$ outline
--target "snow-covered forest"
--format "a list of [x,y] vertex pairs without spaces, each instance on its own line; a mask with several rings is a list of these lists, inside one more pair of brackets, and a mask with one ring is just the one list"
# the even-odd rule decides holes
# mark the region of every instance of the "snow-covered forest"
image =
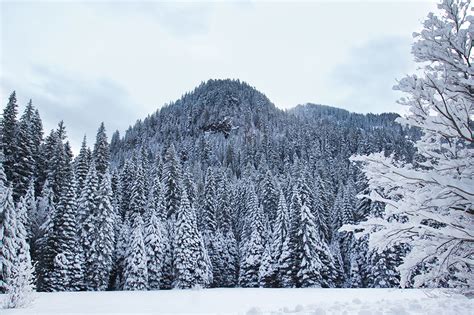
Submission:
[[95,139],[84,139],[78,155],[73,156],[66,125],[61,121],[54,130],[45,131],[35,103],[19,104],[14,91],[6,101],[0,127],[0,293],[8,293],[7,306],[14,307],[28,304],[29,292],[151,290],[236,287],[247,288],[385,288],[441,287],[472,290],[474,249],[474,192],[473,145],[474,87],[471,49],[474,31],[469,3],[446,0],[438,13],[429,15],[420,34],[415,34],[414,57],[426,67],[422,73],[401,79],[395,87],[407,96],[400,101],[410,109],[404,118],[395,113],[359,114],[324,105],[305,104],[286,111],[279,109],[258,89],[238,80],[209,80],[130,127],[123,136],[117,131],[108,140],[105,122],[99,126]]

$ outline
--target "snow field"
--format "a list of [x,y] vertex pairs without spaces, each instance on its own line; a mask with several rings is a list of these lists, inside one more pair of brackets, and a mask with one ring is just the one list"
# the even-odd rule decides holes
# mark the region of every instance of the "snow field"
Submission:
[[2,315],[20,314],[55,315],[72,314],[76,315],[83,314],[242,314],[246,315],[275,314],[293,314],[297,315],[308,314],[320,315],[341,314],[373,315],[378,314],[403,315],[407,314],[464,315],[474,314],[474,300],[458,294],[450,294],[442,290],[356,289],[266,289],[218,288],[220,289],[142,291],[84,292],[36,293],[36,301],[29,307],[24,309],[6,310],[0,311]]

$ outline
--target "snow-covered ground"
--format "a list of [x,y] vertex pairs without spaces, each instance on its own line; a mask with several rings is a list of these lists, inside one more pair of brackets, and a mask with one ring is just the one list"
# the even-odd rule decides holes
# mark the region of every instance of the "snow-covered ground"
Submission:
[[409,314],[453,314],[457,315],[474,314],[474,300],[466,297],[437,290],[360,289],[208,289],[204,290],[183,290],[132,292],[89,292],[67,293],[37,293],[35,303],[26,309],[6,310],[0,310],[1,315],[20,314],[156,314],[288,314],[390,314],[398,315]]

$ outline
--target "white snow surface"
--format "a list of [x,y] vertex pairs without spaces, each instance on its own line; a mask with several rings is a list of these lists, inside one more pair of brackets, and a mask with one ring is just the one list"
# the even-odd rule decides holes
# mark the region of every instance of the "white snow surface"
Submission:
[[396,315],[413,314],[434,314],[438,315],[449,314],[464,315],[474,314],[474,299],[469,299],[461,295],[442,290],[398,289],[248,289],[232,288],[226,289],[142,291],[83,292],[36,293],[35,300],[31,306],[21,309],[0,310],[0,314],[4,315],[17,314],[76,314],[246,314],[250,315],[265,314],[318,314],[358,314],[362,315],[377,314],[392,314]]

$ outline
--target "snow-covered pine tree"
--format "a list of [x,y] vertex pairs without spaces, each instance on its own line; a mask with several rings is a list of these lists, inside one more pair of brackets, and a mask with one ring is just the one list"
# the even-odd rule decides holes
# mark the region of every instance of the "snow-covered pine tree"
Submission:
[[83,288],[84,272],[84,267],[85,263],[83,250],[79,242],[79,223],[77,219],[77,211],[76,184],[73,178],[67,185],[63,187],[64,191],[61,195],[61,198],[56,210],[55,215],[54,233],[57,240],[57,254],[56,254],[52,280],[52,287],[54,291],[78,291]]
[[323,267],[318,250],[322,249],[320,238],[315,222],[314,216],[306,204],[302,204],[299,212],[294,214],[301,216],[300,221],[300,226],[298,229],[296,237],[298,241],[293,245],[296,245],[294,252],[296,256],[295,258],[297,262],[296,285],[298,287],[321,287],[324,280],[323,281],[322,271]]
[[259,270],[259,286],[264,288],[268,288],[277,287],[278,283],[278,278],[277,280],[278,275],[275,262],[275,255],[273,252],[274,248],[273,246],[274,242],[273,240],[272,233],[268,232],[270,236],[267,241],[264,248],[263,254],[261,260],[261,264]]
[[[274,256],[275,272],[278,274],[276,279],[280,282],[280,266],[279,265],[280,259],[283,253],[283,248],[284,244],[288,231],[290,222],[288,210],[285,197],[282,189],[280,187],[279,192],[279,198],[275,221],[272,238],[272,242],[271,246],[273,247],[271,251]],[[279,283],[275,284],[280,287],[280,283]]]
[[134,161],[134,168],[135,172],[133,178],[133,182],[131,186],[130,201],[129,208],[129,212],[125,215],[130,218],[130,221],[133,221],[133,217],[137,215],[144,216],[147,203],[145,188],[145,177],[144,170],[142,164],[141,159],[136,158]]
[[220,185],[219,194],[220,208],[218,224],[217,238],[220,242],[220,255],[222,263],[221,274],[220,276],[221,280],[220,286],[227,287],[231,287],[235,286],[237,279],[238,256],[237,247],[237,242],[232,227],[232,221],[230,203],[230,198],[227,184],[224,179]]
[[204,233],[210,236],[217,230],[217,224],[216,220],[217,216],[217,205],[218,207],[217,198],[217,190],[216,181],[213,170],[209,167],[206,172],[204,190],[204,204],[202,210],[202,221]]
[[148,280],[148,288],[151,290],[156,290],[160,289],[163,275],[163,266],[165,258],[167,244],[164,242],[168,239],[162,235],[166,232],[165,229],[164,222],[157,218],[154,210],[152,210],[147,222],[145,222],[144,237],[144,241],[147,258]]
[[122,290],[124,285],[124,271],[128,254],[128,246],[130,234],[130,225],[128,221],[123,221],[125,222],[120,222],[119,233],[117,237],[117,240],[114,253],[114,264],[111,277],[111,284],[114,290]]
[[17,119],[18,111],[18,106],[16,97],[16,93],[17,92],[13,91],[10,96],[7,104],[4,109],[2,118],[1,123],[1,133],[3,153],[4,157],[3,158],[4,170],[7,180],[11,182],[14,182],[16,178],[15,169],[15,158],[17,154],[17,135],[18,123]]
[[93,212],[86,221],[90,227],[89,232],[93,239],[91,245],[90,250],[86,252],[87,258],[87,266],[89,269],[86,278],[89,290],[102,291],[107,289],[109,285],[110,275],[112,268],[112,263],[115,240],[115,211],[112,205],[112,192],[110,175],[108,169],[106,169],[98,186],[96,204]]
[[31,128],[32,105],[30,104],[26,108],[19,122],[16,138],[17,138],[17,148],[15,156],[15,172],[17,176],[14,189],[14,193],[17,199],[25,195],[30,182],[33,178],[35,171],[35,162],[33,154],[35,149],[33,140],[34,140]]
[[40,195],[43,182],[40,180],[41,174],[41,166],[43,165],[43,161],[44,157],[41,154],[41,147],[43,143],[43,126],[41,118],[38,109],[35,109],[31,118],[30,129],[31,127],[31,133],[33,141],[33,156],[35,163],[34,171],[35,171],[34,178],[35,176],[35,195]]
[[7,290],[7,282],[10,277],[12,265],[14,259],[15,249],[13,239],[14,241],[14,234],[13,226],[15,210],[12,194],[12,190],[10,185],[3,170],[3,162],[2,155],[0,152],[0,246],[0,293],[5,293]]
[[296,256],[296,245],[298,241],[297,236],[298,230],[301,224],[301,217],[300,212],[302,206],[296,184],[293,188],[289,210],[289,217],[290,219],[287,232],[283,244],[280,257],[278,262],[281,286],[286,287],[295,287],[297,283],[296,278],[297,267],[295,266]]
[[180,207],[177,213],[177,219],[175,223],[174,243],[173,248],[174,252],[173,257],[174,280],[173,287],[183,289],[198,287],[207,287],[212,281],[212,271],[206,248],[202,237],[198,230],[197,226],[195,210],[190,206],[186,191],[184,189],[182,192]]
[[105,127],[103,122],[102,122],[97,132],[96,141],[94,147],[93,154],[93,158],[96,166],[99,182],[106,173],[109,168],[110,160],[110,150],[107,138]]
[[37,280],[37,287],[39,291],[51,291],[51,273],[53,269],[54,258],[57,254],[55,245],[52,239],[54,236],[54,218],[56,214],[56,204],[54,201],[54,192],[48,180],[46,180],[40,197],[38,203],[38,214],[40,226],[39,231],[39,236],[35,245],[37,252],[34,256],[37,258],[36,271],[38,279]]
[[239,280],[239,285],[243,287],[259,287],[259,275],[262,257],[264,253],[264,245],[265,239],[263,221],[263,210],[261,206],[259,206],[253,187],[251,185],[249,199],[247,203],[247,220],[244,229],[244,234],[249,235],[242,238],[243,244],[241,248],[241,254]]
[[218,219],[217,221],[219,203],[218,202],[218,192],[216,180],[216,176],[212,168],[208,167],[205,178],[203,197],[203,205],[201,211],[201,218],[204,242],[212,265],[213,277],[212,287],[221,287],[223,280],[223,274],[225,267],[222,255],[223,255],[224,246],[223,241],[220,237],[223,236],[219,233],[217,233],[218,225]]
[[90,163],[88,152],[86,136],[84,136],[79,153],[76,158],[74,167],[76,180],[77,180],[77,184],[78,194],[80,195],[85,183],[87,175],[89,171]]
[[167,218],[175,219],[178,210],[180,206],[181,196],[181,177],[182,179],[181,165],[176,153],[173,143],[168,149],[165,154],[163,174],[164,193],[165,203],[167,214]]
[[269,169],[265,174],[261,185],[262,185],[261,189],[262,195],[262,203],[264,214],[268,217],[271,222],[274,222],[276,216],[278,204],[279,199],[278,192],[275,181],[272,174]]
[[[10,206],[5,209],[5,220],[4,222],[6,230],[2,238],[6,248],[5,253],[9,253],[6,258],[12,261],[5,265],[10,267],[7,271],[5,279],[6,285],[6,293],[5,306],[8,308],[17,308],[27,306],[33,300],[32,293],[34,289],[33,269],[30,256],[30,251],[29,246],[26,240],[27,232],[20,218],[26,216],[26,208],[21,200],[17,205],[16,209]],[[7,190],[7,199],[12,199],[11,194]],[[7,203],[13,203],[11,200]]]
[[134,215],[131,230],[131,234],[128,245],[127,256],[125,260],[124,273],[124,283],[123,290],[140,291],[147,290],[148,286],[148,279],[147,258],[144,240],[143,237],[143,222],[140,215]]
[[94,244],[96,235],[94,235],[95,227],[97,223],[97,210],[96,210],[98,199],[98,182],[97,173],[94,161],[91,162],[88,173],[81,194],[78,206],[78,220],[80,224],[80,243],[82,247],[86,261],[84,274],[86,275],[85,282],[84,284],[87,290],[91,289],[93,285],[89,276],[91,275],[94,262],[92,257],[94,250]]
[[410,113],[404,118],[399,118],[397,122],[420,128],[424,135],[414,144],[420,157],[419,162],[408,163],[397,161],[393,155],[387,157],[382,153],[353,157],[352,160],[363,163],[363,170],[368,179],[371,190],[370,199],[386,204],[383,218],[373,217],[355,226],[347,226],[346,230],[364,229],[363,233],[370,235],[370,248],[377,248],[379,252],[402,243],[408,243],[411,249],[399,269],[401,273],[401,286],[445,286],[470,288],[474,286],[472,254],[474,239],[472,233],[474,182],[472,169],[474,153],[472,146],[474,141],[472,122],[474,111],[474,89],[472,81],[472,34],[473,20],[470,14],[471,6],[469,1],[445,0],[439,5],[440,14],[430,13],[424,23],[422,32],[413,34],[416,40],[411,49],[416,61],[422,63],[424,74],[404,77],[395,88],[410,95],[399,102],[409,107]]
[[35,194],[35,185],[34,180],[31,180],[26,193],[24,197],[24,204],[27,209],[25,219],[24,217],[23,223],[27,231],[27,241],[30,245],[30,251],[33,244],[36,240],[38,235],[39,230],[38,221],[38,215],[37,204]]

